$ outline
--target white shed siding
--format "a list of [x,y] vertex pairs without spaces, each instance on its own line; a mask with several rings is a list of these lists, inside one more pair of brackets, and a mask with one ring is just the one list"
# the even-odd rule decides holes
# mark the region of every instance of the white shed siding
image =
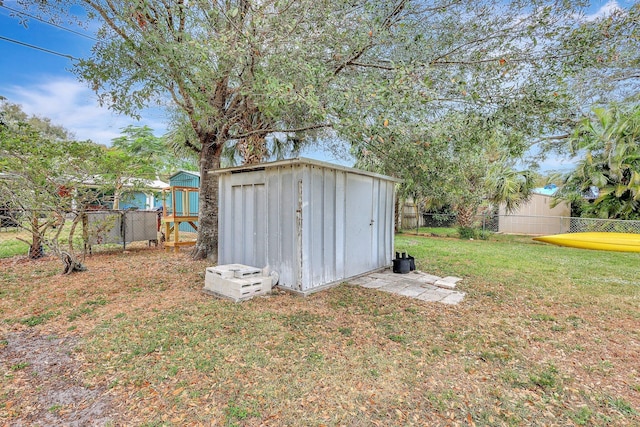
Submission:
[[388,266],[392,263],[393,246],[394,190],[395,180],[379,175],[305,159],[270,163],[219,171],[220,179],[219,264],[237,263],[259,267],[267,266],[280,274],[280,286],[305,293],[350,277]]

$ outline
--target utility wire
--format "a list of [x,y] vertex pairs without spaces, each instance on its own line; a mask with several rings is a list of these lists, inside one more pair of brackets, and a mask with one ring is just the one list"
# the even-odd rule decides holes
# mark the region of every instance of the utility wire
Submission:
[[99,41],[97,39],[91,36],[62,26],[42,19],[38,17],[25,12],[14,9],[3,4],[1,0],[0,1],[0,7],[4,8],[18,14],[19,15],[23,15],[48,25],[50,25],[63,30],[95,41]]
[[69,59],[74,60],[81,60],[71,55],[65,54],[37,46],[2,36],[0,36],[0,40],[6,41],[30,48],[48,53],[59,56]]

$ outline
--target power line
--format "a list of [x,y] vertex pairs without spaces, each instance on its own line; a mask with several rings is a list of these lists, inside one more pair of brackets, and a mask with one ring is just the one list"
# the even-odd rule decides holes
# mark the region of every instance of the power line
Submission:
[[4,40],[13,43],[30,48],[48,53],[59,56],[69,59],[74,60],[80,60],[72,55],[65,54],[37,46],[2,36],[0,36],[0,40]]
[[50,25],[68,32],[96,41],[99,41],[93,37],[88,35],[62,26],[42,19],[34,15],[21,11],[12,8],[5,5],[0,0],[0,7],[4,8],[20,15],[23,15],[29,17],[45,24]]

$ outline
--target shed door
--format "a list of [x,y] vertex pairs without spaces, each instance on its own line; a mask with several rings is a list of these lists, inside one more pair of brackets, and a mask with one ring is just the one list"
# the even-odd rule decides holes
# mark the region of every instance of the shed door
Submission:
[[374,228],[373,213],[374,203],[372,179],[365,176],[350,174],[347,175],[345,231],[346,239],[345,269],[347,277],[370,271],[376,268],[376,259],[373,255],[373,232]]
[[246,185],[235,185],[231,187],[232,236],[231,241],[232,258],[235,262],[260,268],[266,265],[266,237],[267,224],[265,183],[257,183]]

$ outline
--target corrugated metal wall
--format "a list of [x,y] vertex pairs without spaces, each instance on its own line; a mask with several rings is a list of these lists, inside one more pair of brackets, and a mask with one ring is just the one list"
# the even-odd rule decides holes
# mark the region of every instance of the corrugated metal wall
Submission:
[[325,163],[301,159],[297,162],[287,161],[264,165],[264,170],[243,171],[240,167],[228,172],[222,171],[220,177],[219,264],[239,263],[259,267],[268,266],[280,274],[280,285],[298,291],[307,292],[327,284],[390,265],[393,257],[394,180],[379,175],[362,173],[352,169],[333,167]]

